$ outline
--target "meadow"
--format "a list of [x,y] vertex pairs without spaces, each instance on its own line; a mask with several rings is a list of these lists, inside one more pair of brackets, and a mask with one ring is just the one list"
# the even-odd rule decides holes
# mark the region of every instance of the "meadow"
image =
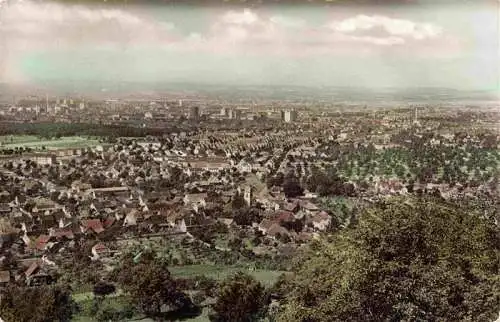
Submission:
[[[267,287],[271,287],[278,279],[283,272],[279,271],[265,270],[250,270],[235,266],[211,265],[202,264],[198,265],[173,266],[168,269],[175,278],[193,278],[197,276],[202,275],[218,280],[222,280],[240,271],[246,272]],[[74,294],[73,297],[83,311],[73,318],[73,321],[82,322],[86,322],[95,321],[87,314],[93,302],[94,297],[91,291],[83,293]],[[128,304],[125,297],[119,289],[115,294],[109,295],[105,300],[105,305],[110,307],[119,308],[123,308]],[[209,321],[208,316],[208,307],[204,307],[201,315],[194,318],[183,320],[190,322],[201,322]],[[148,322],[153,320],[147,319],[140,319],[140,314],[131,319],[134,321]]]
[[49,139],[40,137],[33,135],[5,135],[0,137],[0,149],[15,149],[16,147],[31,148],[36,150],[39,149],[43,150],[44,148],[50,150],[59,149],[78,148],[91,147],[99,144],[98,138],[93,137],[71,136]]

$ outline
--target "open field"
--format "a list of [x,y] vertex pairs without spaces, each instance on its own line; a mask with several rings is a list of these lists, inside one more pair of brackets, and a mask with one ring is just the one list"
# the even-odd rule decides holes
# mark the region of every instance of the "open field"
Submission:
[[[219,280],[221,280],[239,271],[242,271],[251,275],[267,287],[272,286],[283,272],[278,271],[262,270],[256,270],[250,271],[244,268],[229,266],[203,265],[190,265],[188,266],[182,266],[170,267],[169,269],[173,276],[179,278],[187,278],[194,277],[198,275],[204,275]],[[106,297],[106,305],[117,308],[127,305],[122,293],[119,289],[116,293]],[[78,304],[83,308],[87,308],[92,304],[93,298],[92,292],[85,292],[83,293],[74,294],[73,297]],[[190,322],[202,322],[209,321],[208,316],[208,308],[204,308],[202,314],[194,318],[183,320]],[[87,322],[94,321],[91,317],[87,316],[82,312],[73,318],[73,321],[82,322]],[[148,322],[153,320],[147,319],[140,319],[140,316],[136,316],[131,320],[135,321]]]
[[187,266],[169,267],[169,271],[176,277],[188,278],[198,275],[204,275],[219,280],[227,277],[240,271],[247,273],[255,277],[259,281],[266,286],[270,286],[274,284],[282,273],[281,271],[259,270],[255,270],[251,271],[245,268],[229,266],[224,267],[213,265],[191,265]]
[[36,136],[28,135],[9,135],[7,136],[0,136],[0,149],[8,149],[18,147],[27,147],[35,149],[40,149],[44,147],[48,149],[81,148],[94,146],[99,144],[98,139],[94,138],[90,138],[77,136],[63,137],[55,139],[50,139],[40,138]]

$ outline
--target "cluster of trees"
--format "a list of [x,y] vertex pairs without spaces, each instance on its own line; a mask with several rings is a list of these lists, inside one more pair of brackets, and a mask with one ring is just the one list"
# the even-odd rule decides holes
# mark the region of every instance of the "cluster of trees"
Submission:
[[314,192],[323,197],[328,196],[355,196],[356,194],[354,185],[350,183],[343,177],[339,176],[334,167],[330,167],[325,170],[320,170],[319,168],[312,166],[310,175],[302,180],[293,172],[289,172],[286,176],[282,172],[278,172],[275,176],[268,178],[267,185],[270,188],[274,186],[281,187],[284,193],[287,198],[296,198],[304,195],[305,187],[311,192]]
[[330,238],[314,243],[308,256],[300,261],[294,275],[280,283],[277,293],[281,294],[282,306],[274,318],[278,321],[480,321],[490,321],[496,318],[500,309],[500,282],[498,275],[500,268],[500,238],[497,225],[493,222],[474,216],[454,205],[426,198],[421,200],[391,200],[367,209],[353,229],[344,230]]
[[133,257],[131,256],[124,257],[120,268],[117,274],[117,282],[128,296],[137,309],[142,312],[147,316],[154,317],[158,317],[167,315],[180,316],[192,314],[195,308],[189,296],[183,292],[179,285],[179,282],[171,276],[167,264],[158,257],[152,252],[144,251]]
[[0,122],[0,135],[35,135],[44,138],[58,138],[66,136],[92,136],[116,138],[121,137],[144,137],[150,135],[155,136],[159,136],[181,131],[176,126],[172,126],[159,128],[145,128],[126,125],[120,125],[108,124],[104,126],[100,124],[78,123],[22,123]]
[[4,322],[50,322],[54,321],[61,322],[65,322],[70,321],[72,317],[77,311],[77,306],[72,298],[70,289],[66,286],[53,285],[55,286],[32,287],[18,286],[10,286],[2,290],[1,294],[0,309],[0,315]]
[[[433,137],[428,135],[418,136],[407,134],[410,136],[403,136],[401,146],[378,150],[371,144],[354,146],[350,145],[342,146],[335,144],[324,145],[319,151],[328,155],[326,161],[335,162],[337,170],[347,178],[359,182],[365,180],[371,176],[377,176],[389,178],[397,177],[405,182],[412,180],[422,183],[446,183],[452,185],[456,183],[476,185],[487,182],[498,175],[498,166],[500,162],[500,155],[495,148],[488,148],[481,145],[469,143],[461,145],[463,149],[441,143],[437,144],[432,143]],[[469,178],[472,172],[472,179]]]
[[316,168],[312,168],[311,174],[307,180],[307,186],[310,191],[318,193],[318,195],[323,197],[328,196],[355,196],[355,188],[353,184],[347,182],[345,178],[339,176],[335,169],[332,166],[325,171],[321,171]]

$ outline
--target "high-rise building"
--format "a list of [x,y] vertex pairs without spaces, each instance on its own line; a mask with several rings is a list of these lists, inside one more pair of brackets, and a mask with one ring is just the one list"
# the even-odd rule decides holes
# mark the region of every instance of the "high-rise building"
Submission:
[[288,123],[295,122],[297,119],[297,112],[294,110],[286,110],[284,114],[284,121]]
[[227,116],[227,109],[224,107],[222,107],[220,113],[220,115],[224,117]]
[[200,116],[200,111],[199,106],[191,106],[189,112],[189,118],[194,120],[198,120]]
[[239,120],[241,117],[241,111],[237,109],[230,109],[228,114],[228,118],[230,119],[234,119]]

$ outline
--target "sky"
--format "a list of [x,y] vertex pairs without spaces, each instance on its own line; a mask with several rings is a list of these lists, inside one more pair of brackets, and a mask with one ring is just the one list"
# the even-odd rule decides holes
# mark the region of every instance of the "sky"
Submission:
[[439,1],[410,5],[335,5],[263,5],[259,6],[134,4],[84,3],[19,0],[0,0],[0,83],[54,86],[61,83],[89,84],[142,83],[199,83],[227,85],[254,85],[341,86],[379,88],[386,87],[442,87],[467,90],[499,90],[499,3],[481,4],[435,4]]

